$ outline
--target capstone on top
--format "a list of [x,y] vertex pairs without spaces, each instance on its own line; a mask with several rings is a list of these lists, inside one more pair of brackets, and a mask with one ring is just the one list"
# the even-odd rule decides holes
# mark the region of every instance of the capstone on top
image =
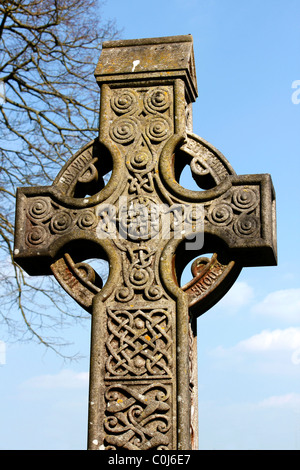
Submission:
[[193,39],[191,35],[169,37],[131,40],[108,41],[103,43],[103,47],[101,55],[95,71],[95,76],[99,85],[102,83],[110,83],[116,81],[143,80],[162,80],[164,77],[168,79],[182,78],[185,82],[190,102],[194,102],[198,95],[195,66],[193,47]]

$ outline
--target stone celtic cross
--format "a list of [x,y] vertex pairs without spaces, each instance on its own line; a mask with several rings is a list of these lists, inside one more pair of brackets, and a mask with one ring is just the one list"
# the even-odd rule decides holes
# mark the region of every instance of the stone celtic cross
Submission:
[[[238,176],[223,155],[210,144],[192,132],[192,104],[197,96],[197,88],[192,39],[191,35],[161,38],[105,42],[95,74],[101,93],[99,136],[80,150],[66,163],[50,187],[19,188],[17,196],[15,247],[15,260],[31,275],[53,275],[61,285],[81,306],[92,314],[88,449],[149,449],[188,450],[197,448],[197,393],[196,320],[225,294],[235,281],[243,267],[276,265],[275,195],[269,174]],[[92,258],[106,259],[109,264],[109,275],[104,287],[100,277],[86,261]],[[182,170],[188,166],[199,190],[185,189],[181,184]],[[180,280],[183,270],[192,259],[192,280],[182,287]]]

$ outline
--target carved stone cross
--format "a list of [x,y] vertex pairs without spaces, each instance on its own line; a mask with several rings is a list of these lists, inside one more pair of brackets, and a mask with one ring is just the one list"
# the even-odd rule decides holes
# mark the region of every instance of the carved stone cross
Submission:
[[[196,320],[225,294],[245,266],[276,265],[275,197],[270,176],[266,174],[237,176],[225,157],[209,143],[192,133],[191,106],[197,96],[192,36],[162,38],[108,42],[104,44],[95,75],[101,90],[101,104],[99,137],[89,143],[71,158],[57,176],[52,186],[19,189],[17,195],[15,259],[31,276],[53,274],[66,291],[84,308],[92,314],[89,416],[89,449],[149,449],[188,450],[197,448],[197,395]],[[107,282],[102,286],[101,278],[86,261],[92,258],[107,259],[110,268]],[[184,189],[179,176],[187,165],[199,187],[199,191]],[[184,286],[179,283],[183,269],[195,257],[192,267],[193,279]]]

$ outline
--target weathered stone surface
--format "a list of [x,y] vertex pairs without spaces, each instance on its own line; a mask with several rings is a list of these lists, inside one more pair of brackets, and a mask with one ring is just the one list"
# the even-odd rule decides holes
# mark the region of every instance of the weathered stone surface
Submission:
[[[270,175],[237,175],[223,155],[210,144],[192,133],[191,103],[197,98],[197,87],[191,35],[174,37],[105,43],[95,74],[101,90],[101,104],[99,137],[88,144],[68,161],[50,187],[20,188],[17,195],[15,259],[30,275],[53,274],[66,291],[84,308],[92,314],[89,423],[89,449],[196,449],[197,442],[196,318],[210,308],[228,291],[244,266],[276,265],[276,229],[275,196]],[[108,280],[103,287],[101,277],[85,261],[91,258],[102,258],[108,260],[110,268]],[[186,164],[190,167],[192,175],[199,186],[199,192],[181,187],[180,175]],[[186,286],[180,287],[180,276],[187,263],[193,259],[193,279]],[[212,257],[205,257],[205,253],[214,253]]]

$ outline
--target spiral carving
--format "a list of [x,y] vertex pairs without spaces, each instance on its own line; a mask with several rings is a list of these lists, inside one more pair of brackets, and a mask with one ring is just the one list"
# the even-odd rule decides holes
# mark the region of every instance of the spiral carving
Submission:
[[37,199],[34,199],[29,206],[28,210],[28,214],[31,219],[40,221],[46,218],[50,215],[51,211],[51,207],[50,203],[47,199],[41,198]]
[[42,244],[45,240],[47,236],[47,233],[44,227],[42,226],[34,226],[31,231],[27,234],[27,242],[31,245],[37,245]]
[[142,268],[133,267],[130,273],[129,278],[131,283],[136,287],[141,287],[148,283],[150,279],[150,275],[149,270]]
[[162,296],[163,294],[162,289],[160,286],[156,285],[153,285],[148,287],[146,285],[145,291],[145,295],[147,299],[152,301],[157,300],[159,300]]
[[149,163],[152,163],[152,157],[150,153],[145,150],[141,150],[134,153],[130,160],[130,164],[133,171],[136,172],[143,172],[147,167]]
[[234,191],[233,196],[233,205],[240,210],[248,210],[246,211],[252,210],[257,206],[258,202],[258,200],[255,191],[251,189],[247,188],[239,188]]
[[118,288],[116,292],[116,300],[122,302],[127,302],[131,300],[134,296],[134,291],[133,289],[126,286],[124,287]]
[[154,90],[151,90],[146,94],[144,99],[144,103],[146,110],[150,112],[150,113],[163,112],[167,110],[169,108],[170,104],[169,96],[168,91],[162,88],[158,88]]
[[162,117],[154,117],[148,124],[146,128],[146,134],[149,139],[155,142],[160,142],[168,138],[168,137],[170,133],[170,125],[168,120]]
[[256,236],[259,225],[259,222],[257,218],[253,215],[246,214],[242,214],[242,215],[238,217],[233,225],[234,230],[237,235],[242,237],[249,236]]
[[84,211],[79,215],[77,223],[80,229],[86,230],[96,226],[97,222],[97,220],[95,214],[91,211]]
[[136,94],[129,90],[126,90],[121,93],[112,97],[111,102],[112,109],[118,114],[120,114],[131,113],[135,111],[137,106],[137,98]]
[[70,214],[68,212],[64,211],[58,211],[52,218],[50,224],[51,231],[56,234],[64,232],[70,228],[72,224],[72,218]]
[[233,216],[233,212],[232,209],[230,205],[226,203],[221,203],[217,205],[212,207],[211,207],[208,213],[208,217],[211,223],[215,225],[222,226],[228,225],[232,220]]
[[116,142],[122,144],[127,144],[131,143],[134,139],[136,135],[137,129],[138,128],[137,123],[132,117],[121,117],[116,120],[112,125],[110,129],[110,137]]

